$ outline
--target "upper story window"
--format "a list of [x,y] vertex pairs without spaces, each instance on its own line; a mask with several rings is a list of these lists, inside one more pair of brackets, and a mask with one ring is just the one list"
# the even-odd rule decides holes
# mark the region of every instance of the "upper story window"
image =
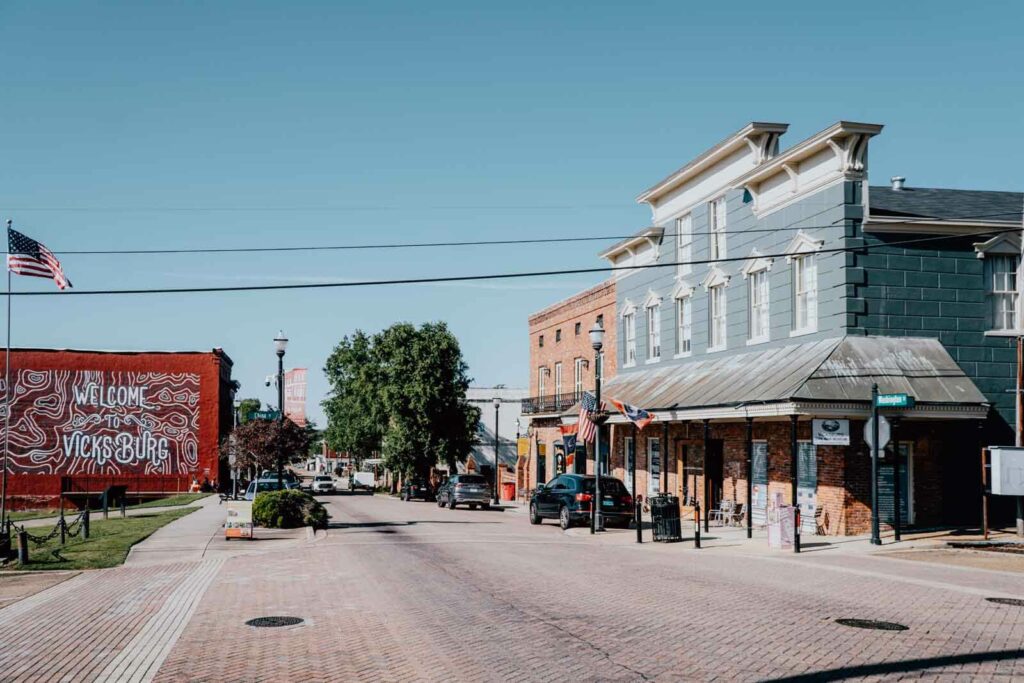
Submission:
[[813,253],[792,258],[793,274],[793,299],[794,303],[793,324],[793,332],[797,334],[812,332],[817,329],[817,277],[816,258]]
[[748,278],[748,299],[749,303],[748,318],[748,342],[755,343],[769,340],[769,279],[767,270],[760,270],[750,274]]
[[562,362],[557,362],[554,366],[554,372],[555,394],[559,398],[562,394]]
[[580,322],[576,322],[574,326],[574,334],[575,336],[579,336],[581,332],[581,324]]
[[1018,281],[1020,264],[1020,256],[1005,254],[993,254],[986,257],[986,268],[988,276],[991,325],[992,330],[1015,330],[1019,328],[1018,323],[1019,299]]
[[710,259],[715,260],[726,258],[726,204],[724,196],[710,202],[708,206],[709,222],[709,253]]
[[555,338],[556,343],[561,341],[561,329],[556,329]]
[[710,287],[708,291],[709,299],[709,321],[708,352],[726,349],[726,297],[725,284]]
[[692,223],[691,214],[686,215],[676,219],[675,223],[676,241],[677,247],[676,251],[677,271],[678,276],[685,275],[692,272],[692,266],[690,262],[692,261]]
[[691,351],[692,325],[692,307],[691,305],[692,297],[688,295],[676,299],[676,355],[688,355]]
[[623,365],[628,368],[636,363],[636,306],[627,300],[624,307],[621,315],[624,344],[623,345]]
[[539,335],[538,340],[538,346],[542,348],[544,345],[544,335]]
[[574,362],[574,398],[579,399],[583,393],[583,373],[586,362],[585,358],[576,358]]
[[538,396],[544,397],[546,393],[546,377],[548,369],[542,366],[538,368],[538,378],[537,382],[538,388]]
[[659,360],[661,355],[661,322],[660,303],[656,303],[646,307],[647,317],[647,326],[648,338],[647,359],[649,362]]
[[815,332],[818,328],[818,315],[817,306],[818,292],[817,257],[815,253],[822,247],[825,241],[814,239],[800,230],[786,249],[786,253],[791,254],[787,258],[792,267],[792,303],[793,307],[791,336]]

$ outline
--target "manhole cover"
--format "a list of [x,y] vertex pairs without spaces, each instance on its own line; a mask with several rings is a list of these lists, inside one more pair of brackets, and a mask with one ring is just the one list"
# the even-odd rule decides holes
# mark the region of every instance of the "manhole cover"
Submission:
[[907,626],[898,623],[872,620],[863,619],[842,618],[834,620],[841,625],[857,628],[892,631],[901,631],[908,630]]
[[1024,599],[993,597],[987,597],[986,600],[993,603],[1020,607],[1024,607]]
[[303,618],[284,616],[268,616],[251,619],[246,622],[246,625],[257,627],[280,627],[297,625],[303,623]]

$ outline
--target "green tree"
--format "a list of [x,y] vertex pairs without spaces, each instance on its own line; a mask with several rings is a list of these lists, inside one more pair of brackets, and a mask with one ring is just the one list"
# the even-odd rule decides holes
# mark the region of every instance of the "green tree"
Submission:
[[285,464],[305,458],[309,447],[310,432],[286,418],[284,421],[252,420],[234,429],[224,445],[224,450],[234,450],[237,467],[246,468],[253,466],[258,472],[264,469],[276,470],[278,455],[282,454]]
[[247,398],[245,399],[241,399],[239,406],[239,423],[242,424],[249,422],[249,414],[252,412],[259,411],[261,407],[261,403],[259,399],[255,398]]
[[427,323],[418,328],[408,323],[399,323],[371,337],[360,331],[340,343],[328,360],[325,371],[332,388],[329,398],[323,403],[329,422],[324,436],[333,449],[350,453],[359,460],[380,452],[388,469],[406,475],[427,476],[431,467],[440,462],[452,468],[467,457],[475,440],[479,411],[466,401],[466,391],[470,382],[458,342],[444,323]]

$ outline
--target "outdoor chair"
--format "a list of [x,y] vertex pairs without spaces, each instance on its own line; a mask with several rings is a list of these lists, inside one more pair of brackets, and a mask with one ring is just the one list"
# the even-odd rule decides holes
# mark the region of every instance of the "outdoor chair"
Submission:
[[708,522],[709,524],[717,520],[720,526],[724,526],[729,523],[735,508],[733,502],[728,500],[721,500],[719,508],[709,511]]
[[745,514],[746,506],[742,503],[736,503],[729,520],[729,524],[735,526],[742,526],[745,519]]

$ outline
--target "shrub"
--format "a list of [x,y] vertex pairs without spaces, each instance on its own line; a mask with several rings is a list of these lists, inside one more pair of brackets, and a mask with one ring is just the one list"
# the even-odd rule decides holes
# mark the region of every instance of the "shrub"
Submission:
[[253,504],[253,520],[256,525],[268,528],[294,528],[304,526],[312,526],[316,528],[326,528],[328,516],[325,507],[309,495],[298,490],[283,490],[285,491],[262,492],[257,495]]

